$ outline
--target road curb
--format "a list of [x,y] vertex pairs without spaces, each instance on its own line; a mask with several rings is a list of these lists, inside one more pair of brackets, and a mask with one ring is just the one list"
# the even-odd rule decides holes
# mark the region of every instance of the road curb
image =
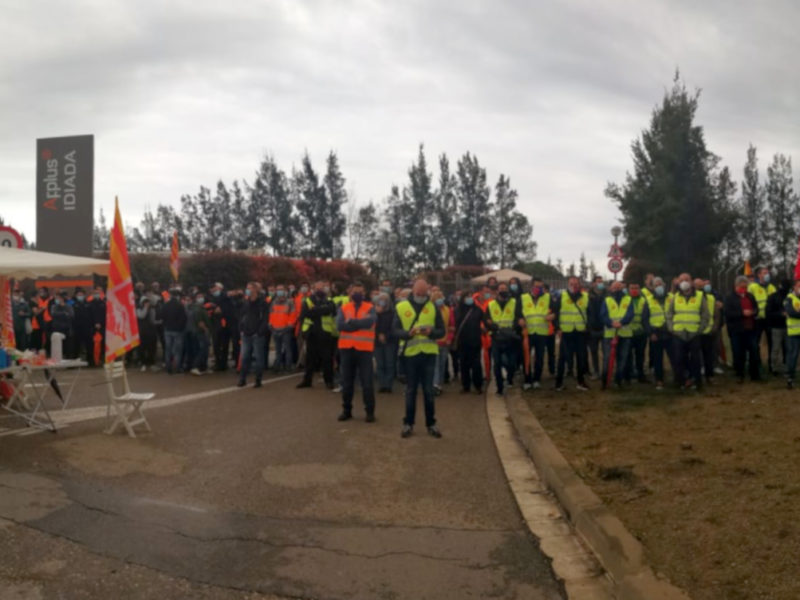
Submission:
[[646,563],[642,545],[628,531],[623,524],[602,501],[577,475],[549,437],[530,409],[519,389],[510,389],[505,399],[508,413],[522,443],[530,455],[544,483],[555,495],[576,531],[591,550],[608,574],[614,586],[615,597],[619,600],[691,600],[687,594],[667,581],[658,578]]

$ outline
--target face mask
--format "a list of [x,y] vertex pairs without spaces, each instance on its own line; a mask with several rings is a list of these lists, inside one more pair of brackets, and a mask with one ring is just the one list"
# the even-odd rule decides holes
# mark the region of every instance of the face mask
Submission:
[[540,286],[535,286],[532,288],[532,292],[534,296],[538,296],[541,295],[542,291],[542,287]]
[[660,296],[664,296],[665,292],[665,290],[664,286],[657,286],[656,285],[655,290],[656,295]]
[[597,283],[597,290],[602,292],[603,291],[605,290],[605,286],[603,283],[599,283],[598,285]]
[[483,295],[486,300],[491,299],[492,295],[491,292],[485,292]]
[[679,285],[680,290],[684,292],[690,291],[691,287],[691,283],[687,281],[682,281]]
[[709,284],[707,284],[703,286],[703,291],[707,293],[711,293],[712,289],[712,286]]
[[425,295],[423,296],[414,295],[413,298],[415,303],[419,304],[423,304],[427,302],[428,298],[429,297]]
[[204,304],[204,297],[197,297],[196,302],[201,305]]
[[387,286],[383,286],[380,288],[381,292],[389,294],[390,292],[391,294],[391,288]]
[[214,297],[219,297],[221,292],[219,291],[221,290],[215,290],[211,292]]
[[331,289],[329,286],[325,286],[323,289],[323,290],[326,295],[330,295],[331,293]]
[[746,293],[747,289],[746,287],[737,287],[736,290],[737,294],[742,295],[743,295]]
[[440,299],[442,298],[438,299],[434,302],[437,307],[440,307],[444,305],[444,299]]
[[19,301],[21,300],[21,296],[19,294],[15,294],[13,297],[13,298],[15,301]]
[[81,302],[84,301],[85,297],[86,296],[82,294],[78,294],[77,296],[76,294],[76,300]]
[[640,291],[638,290],[634,291],[632,291],[631,290],[630,295],[635,298],[640,296]]
[[245,296],[250,297],[252,294],[252,290],[248,288],[248,289],[245,290]]
[[471,297],[466,297],[464,300],[464,304],[468,306],[472,306],[474,303],[474,299]]
[[794,291],[794,295],[800,297],[800,288],[795,288]]
[[519,289],[517,284],[511,284],[510,286],[510,290],[513,292],[517,292],[518,290]]
[[771,281],[771,277],[770,274],[766,274],[763,278],[764,283],[768,283]]
[[318,299],[323,300],[327,297],[327,296],[326,292],[322,290],[319,290],[315,292],[315,295]]
[[502,291],[498,293],[498,297],[501,299],[505,300],[509,298],[510,295],[508,291]]
[[382,308],[385,308],[387,304],[386,301],[382,300],[378,300],[377,303],[378,306]]
[[569,287],[569,292],[574,295],[580,292],[580,288],[578,287]]
[[359,292],[356,292],[352,294],[351,298],[353,302],[358,303],[362,302],[363,300],[363,293]]
[[41,298],[45,298],[47,297],[47,293],[45,292],[40,292],[39,295]]
[[274,293],[278,296],[276,297],[282,298],[286,295],[286,291],[284,290],[278,290]]
[[373,303],[377,303],[378,297],[378,296],[379,295],[375,294],[370,296],[372,304]]
[[304,286],[303,285],[300,289],[301,293],[305,294],[306,293],[308,292],[308,287]]

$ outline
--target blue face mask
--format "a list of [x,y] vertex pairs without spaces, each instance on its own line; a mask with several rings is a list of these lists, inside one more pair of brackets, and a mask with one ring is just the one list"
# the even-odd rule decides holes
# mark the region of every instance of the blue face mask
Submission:
[[655,291],[656,295],[660,296],[664,296],[665,292],[665,290],[664,286],[660,286],[660,285],[655,287]]
[[219,297],[221,292],[218,290],[214,290],[213,292],[212,290],[212,295],[215,297]]
[[286,295],[286,291],[284,290],[277,290],[276,293],[277,297],[281,298],[285,296]]
[[518,290],[519,289],[517,284],[514,283],[510,285],[510,290],[513,292],[517,292]]
[[472,306],[474,303],[474,299],[470,296],[469,296],[464,299],[464,304],[468,306]]
[[440,298],[436,300],[435,299],[435,304],[438,308],[439,307],[443,306],[444,302],[444,299]]
[[249,289],[245,289],[245,296],[250,297],[252,293],[252,290],[248,288]]
[[83,294],[78,294],[80,295],[76,295],[76,300],[80,301],[80,302],[84,301],[85,297]]
[[204,304],[205,299],[203,298],[205,297],[197,297],[196,300],[197,304],[201,305]]
[[597,284],[597,290],[602,292],[603,291],[605,290],[605,285],[604,283],[601,283]]
[[764,283],[770,283],[771,279],[771,278],[770,274],[766,274],[763,279]]
[[705,293],[711,293],[712,289],[712,286],[709,284],[705,284],[707,285],[704,285],[703,289]]
[[483,295],[486,300],[491,299],[492,295],[491,292],[485,292]]

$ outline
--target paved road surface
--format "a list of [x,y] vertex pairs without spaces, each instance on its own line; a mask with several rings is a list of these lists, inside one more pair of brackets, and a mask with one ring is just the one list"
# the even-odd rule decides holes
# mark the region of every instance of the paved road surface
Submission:
[[[155,433],[137,440],[101,435],[102,420],[74,423],[57,434],[0,437],[0,526],[0,547],[20,549],[10,560],[0,560],[0,586],[30,597],[102,598],[121,593],[136,597],[235,598],[253,593],[284,597],[334,599],[561,598],[560,589],[534,539],[527,534],[503,475],[486,420],[484,398],[451,392],[439,399],[439,419],[444,439],[429,438],[422,427],[408,441],[400,438],[402,395],[379,396],[376,424],[366,424],[359,406],[354,421],[338,424],[339,397],[321,388],[294,390],[296,378],[266,384],[261,390],[245,389],[153,410],[148,414]],[[145,374],[132,377],[133,389],[158,391],[158,398],[230,386],[231,376],[188,377]],[[74,406],[98,403],[102,388],[92,386],[91,373]]]

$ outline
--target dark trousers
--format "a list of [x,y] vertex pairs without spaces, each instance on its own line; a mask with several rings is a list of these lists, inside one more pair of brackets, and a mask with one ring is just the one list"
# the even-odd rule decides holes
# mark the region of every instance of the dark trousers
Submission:
[[513,378],[518,362],[518,352],[517,345],[512,342],[493,342],[491,349],[494,374],[498,392],[502,392],[504,388],[503,367],[506,369],[506,377],[509,384],[513,383]]
[[659,331],[654,334],[656,337],[655,341],[651,338],[649,343],[650,347],[649,358],[653,368],[656,382],[663,384],[664,380],[664,354],[667,348],[668,338],[664,331]]
[[795,375],[798,356],[800,353],[800,336],[794,335],[790,336],[786,335],[786,347],[787,351],[786,358],[786,376],[788,381],[793,381]]
[[767,364],[769,373],[772,373],[773,369],[771,353],[772,355],[772,340],[771,329],[767,324],[766,319],[757,319],[755,322],[755,327],[756,345],[760,356],[761,341],[762,335],[766,337],[767,345]]
[[314,372],[321,369],[326,386],[333,387],[333,360],[334,344],[333,337],[324,332],[319,334],[309,336],[306,341],[306,367],[303,382],[308,384],[312,384],[312,377]]
[[245,382],[249,371],[252,364],[255,359],[254,371],[255,381],[260,383],[265,366],[264,353],[263,336],[255,334],[251,335],[242,334],[241,366],[239,380],[241,383]]
[[[630,356],[631,337],[617,337],[614,380],[617,384],[621,384]],[[611,355],[611,349],[614,338],[603,337],[603,364],[602,381],[604,386],[608,380],[608,374]]]
[[207,332],[198,331],[194,334],[195,338],[193,349],[193,361],[191,366],[201,371],[206,371],[208,367],[209,347],[210,346]]
[[712,333],[700,335],[700,338],[703,372],[707,380],[713,379],[716,353],[715,335]]
[[241,347],[241,334],[237,326],[231,329],[231,348],[232,358],[235,366],[239,364],[239,359]]
[[463,391],[468,391],[472,385],[478,390],[482,390],[483,386],[483,374],[481,362],[482,349],[480,345],[475,346],[465,345],[460,345],[458,349],[458,358],[462,387]]
[[157,336],[154,330],[152,333],[141,337],[140,348],[140,354],[142,366],[153,366],[156,360],[157,346]]
[[377,373],[378,385],[380,389],[391,391],[393,385],[397,360],[398,348],[396,342],[385,342],[387,343],[376,342],[374,354],[377,367]]
[[591,366],[592,372],[595,376],[599,376],[601,372],[601,364],[599,356],[599,350],[602,344],[603,334],[603,330],[596,330],[594,331],[590,331],[587,341],[589,358],[591,359]]
[[627,366],[625,374],[625,380],[629,382],[634,374],[639,381],[645,380],[645,370],[644,359],[647,342],[647,336],[643,334],[636,334],[631,339],[631,348],[630,359]]
[[556,371],[555,364],[555,335],[546,335],[545,338],[545,350],[547,354],[547,359],[548,371],[550,375],[555,375]]
[[75,342],[75,358],[81,358],[81,353],[85,353],[85,359],[89,366],[94,366],[94,358],[93,356],[94,344],[91,331],[87,333],[83,332],[76,335]]
[[351,348],[339,350],[342,391],[342,404],[344,413],[351,414],[356,374],[358,372],[362,392],[365,411],[368,416],[375,413],[375,397],[373,383],[373,373],[372,352],[366,351],[361,351]]
[[526,383],[540,382],[543,369],[544,354],[548,339],[554,336],[549,336],[537,334],[531,334],[529,337],[529,347],[533,352],[531,372],[526,375]]
[[735,373],[739,379],[744,379],[745,373],[745,363],[748,363],[750,379],[755,381],[760,379],[760,354],[755,330],[750,331],[743,331],[729,334],[733,356],[733,364]]
[[584,385],[587,367],[586,336],[585,332],[579,331],[574,331],[570,332],[562,332],[556,382],[556,387],[560,387],[563,383],[566,366],[574,361],[576,369],[576,379],[579,384]]
[[424,403],[426,426],[429,427],[436,424],[433,383],[437,355],[421,353],[413,356],[404,358],[404,366],[407,379],[405,394],[405,414],[404,423],[411,426],[415,425],[417,388],[422,387]]
[[673,336],[673,343],[676,373],[675,374],[676,382],[682,387],[686,382],[686,373],[688,372],[694,383],[698,388],[702,386],[701,361],[701,349],[700,336],[696,335],[688,340],[684,340],[677,336]]
[[219,327],[215,333],[213,341],[214,346],[215,366],[215,370],[222,371],[226,370],[227,368],[231,335],[230,329],[226,327]]

